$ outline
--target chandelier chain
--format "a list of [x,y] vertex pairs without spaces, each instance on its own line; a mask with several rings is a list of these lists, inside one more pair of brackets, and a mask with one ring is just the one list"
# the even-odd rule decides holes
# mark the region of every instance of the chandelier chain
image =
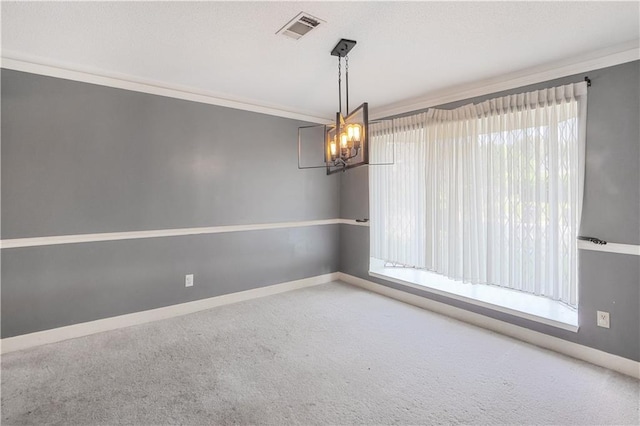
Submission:
[[339,98],[339,111],[341,114],[342,110],[342,101],[341,97],[342,93],[341,86],[341,71],[342,67],[341,58],[339,55],[338,66],[338,78]]
[[345,56],[345,57],[346,85],[346,113],[348,116],[350,112],[349,109],[349,72],[348,59],[348,55]]

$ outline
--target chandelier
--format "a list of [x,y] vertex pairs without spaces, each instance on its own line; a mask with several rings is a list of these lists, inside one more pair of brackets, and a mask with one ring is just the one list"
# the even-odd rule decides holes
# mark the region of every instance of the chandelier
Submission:
[[[325,168],[328,175],[363,165],[369,164],[368,145],[369,135],[368,104],[364,103],[352,111],[349,108],[349,69],[348,54],[356,44],[354,40],[341,39],[331,52],[332,56],[338,56],[338,78],[339,106],[335,122],[325,125],[304,126],[298,128],[298,168],[302,169],[317,168]],[[343,114],[343,92],[342,81],[343,61],[344,63],[344,74],[346,107]],[[322,152],[318,149],[322,147]]]
[[[325,140],[325,162],[328,175],[329,174],[366,164],[368,163],[368,104],[364,103],[351,112],[349,108],[349,53],[356,44],[354,40],[341,39],[331,52],[332,56],[338,56],[338,78],[339,106],[336,118],[335,125],[327,126]],[[342,104],[342,65],[344,57],[345,81],[346,115],[343,115]]]

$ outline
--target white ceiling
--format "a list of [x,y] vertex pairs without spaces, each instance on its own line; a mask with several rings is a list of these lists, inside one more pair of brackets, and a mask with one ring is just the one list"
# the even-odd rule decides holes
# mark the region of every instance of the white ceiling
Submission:
[[[358,43],[350,55],[350,94],[352,107],[366,100],[373,109],[438,92],[448,88],[461,86],[619,46],[637,45],[639,34],[639,3],[587,2],[286,2],[101,2],[39,3],[2,1],[2,57],[15,59],[167,86],[319,117],[331,118],[337,109],[337,59],[329,53],[340,38],[355,39]],[[327,21],[298,41],[274,34],[301,10]]]

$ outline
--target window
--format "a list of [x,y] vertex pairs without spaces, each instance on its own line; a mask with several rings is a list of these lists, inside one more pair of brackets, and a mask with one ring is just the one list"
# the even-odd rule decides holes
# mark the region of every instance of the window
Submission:
[[[431,271],[454,280],[471,284],[496,286],[551,299],[575,308],[578,300],[577,238],[582,204],[584,165],[586,102],[586,82],[499,98],[450,110],[431,109],[426,112],[394,120],[395,166],[370,168],[371,256],[389,264]],[[390,131],[372,126],[371,157],[375,160],[376,153],[389,148],[385,135]]]

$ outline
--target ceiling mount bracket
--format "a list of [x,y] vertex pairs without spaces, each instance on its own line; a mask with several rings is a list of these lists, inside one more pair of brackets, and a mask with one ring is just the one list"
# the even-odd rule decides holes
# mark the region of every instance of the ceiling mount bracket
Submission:
[[352,48],[356,45],[356,41],[352,40],[345,39],[341,39],[333,49],[331,52],[331,56],[346,57]]

